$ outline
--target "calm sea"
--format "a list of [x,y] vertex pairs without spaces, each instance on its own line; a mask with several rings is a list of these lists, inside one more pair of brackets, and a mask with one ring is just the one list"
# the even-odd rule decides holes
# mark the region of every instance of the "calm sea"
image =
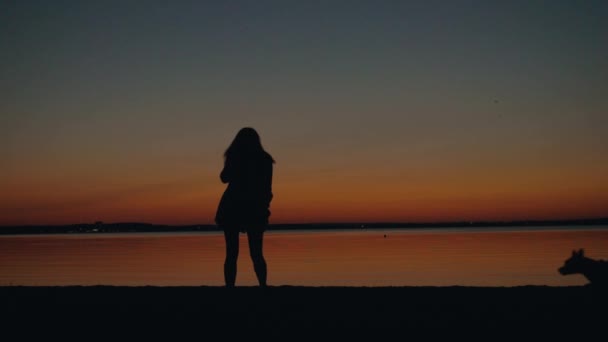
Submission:
[[[423,230],[355,230],[294,232],[290,231],[268,231],[265,237],[264,246],[269,272],[269,285],[342,286],[496,286],[547,285],[556,286],[581,285],[588,282],[582,275],[561,276],[557,271],[573,249],[584,248],[589,258],[608,259],[608,226],[587,227],[443,229]],[[140,285],[173,286],[223,285],[224,240],[222,233],[128,233],[124,234],[105,234],[0,236],[0,285]],[[241,250],[238,266],[237,285],[247,286],[256,284],[245,235],[241,235]]]

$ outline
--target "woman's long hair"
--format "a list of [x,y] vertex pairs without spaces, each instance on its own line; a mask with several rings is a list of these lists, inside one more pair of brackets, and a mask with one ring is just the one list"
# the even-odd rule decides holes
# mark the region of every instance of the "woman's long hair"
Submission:
[[256,130],[250,127],[245,127],[239,131],[230,145],[226,150],[224,154],[224,159],[238,159],[262,156],[269,158],[273,163],[275,162],[271,155],[263,149],[259,135]]

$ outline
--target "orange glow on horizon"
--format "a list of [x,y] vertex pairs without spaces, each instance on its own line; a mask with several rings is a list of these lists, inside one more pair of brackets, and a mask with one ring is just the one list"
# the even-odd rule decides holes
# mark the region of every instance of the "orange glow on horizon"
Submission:
[[[271,223],[391,222],[424,222],[551,219],[568,219],[602,217],[608,216],[608,196],[594,193],[578,195],[570,194],[481,194],[467,196],[447,193],[443,196],[434,197],[412,192],[409,197],[396,192],[382,192],[377,189],[358,192],[344,190],[340,192],[335,188],[330,191],[319,190],[319,195],[312,189],[306,191],[297,188],[277,188],[271,207]],[[65,205],[58,199],[47,209],[41,204],[37,210],[8,212],[2,213],[3,224],[67,224],[99,221],[110,222],[144,222],[162,224],[213,224],[215,210],[223,188],[219,187],[205,194],[193,189],[187,192],[149,194],[128,196],[107,201],[78,202],[79,198],[65,198]]]
[[[608,217],[608,183],[598,172],[585,175],[563,169],[558,172],[509,170],[503,167],[492,173],[472,167],[454,167],[449,173],[438,167],[383,169],[349,167],[347,172],[292,170],[277,162],[273,187],[275,197],[271,205],[270,223],[394,222],[428,222],[502,220],[567,219]],[[43,224],[68,224],[100,221],[107,222],[143,222],[159,224],[212,224],[216,208],[225,186],[219,181],[217,165],[199,174],[180,177],[167,173],[151,172],[138,177],[136,173],[118,174],[88,179],[83,176],[56,179],[47,174],[45,179],[35,179],[26,175],[6,187],[0,200],[0,225]],[[163,183],[157,179],[169,179]]]

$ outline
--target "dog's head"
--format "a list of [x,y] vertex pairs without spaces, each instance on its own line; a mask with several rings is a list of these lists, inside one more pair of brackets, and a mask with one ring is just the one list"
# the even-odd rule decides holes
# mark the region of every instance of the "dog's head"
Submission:
[[582,270],[580,269],[581,265],[581,261],[585,258],[583,249],[579,249],[579,251],[575,251],[573,250],[571,255],[569,259],[565,260],[564,265],[558,269],[559,273],[563,275],[578,273]]

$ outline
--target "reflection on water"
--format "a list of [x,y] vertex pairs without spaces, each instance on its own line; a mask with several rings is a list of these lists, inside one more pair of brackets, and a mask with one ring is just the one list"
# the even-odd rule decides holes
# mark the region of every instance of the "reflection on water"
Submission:
[[[269,266],[269,285],[344,286],[443,286],[447,285],[486,286],[549,285],[554,286],[581,285],[588,282],[582,275],[562,276],[556,271],[574,248],[585,248],[588,256],[595,259],[608,259],[608,227],[581,230],[509,230],[493,231],[471,230],[450,231],[422,230],[413,231],[395,230],[309,232],[267,232],[265,240],[265,254]],[[133,234],[14,236],[0,237],[0,285],[213,285],[223,285],[224,242],[222,233],[182,233],[152,234]],[[241,249],[238,267],[237,285],[256,285],[245,236],[241,234]]]

